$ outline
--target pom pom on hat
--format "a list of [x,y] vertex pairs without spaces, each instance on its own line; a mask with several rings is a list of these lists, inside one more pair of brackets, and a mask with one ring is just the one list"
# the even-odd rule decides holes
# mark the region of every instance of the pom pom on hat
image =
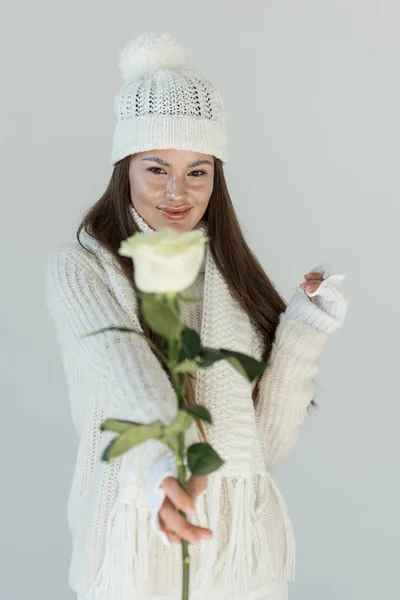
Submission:
[[184,67],[186,63],[185,51],[182,45],[168,33],[159,34],[151,33],[143,34],[132,40],[127,44],[120,54],[119,66],[122,77],[125,82],[139,79],[160,69],[178,69]]

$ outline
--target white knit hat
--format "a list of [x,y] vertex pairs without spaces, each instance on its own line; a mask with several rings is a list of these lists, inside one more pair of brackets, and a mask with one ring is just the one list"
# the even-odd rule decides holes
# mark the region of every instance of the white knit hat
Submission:
[[119,67],[125,83],[115,97],[114,106],[118,119],[114,135],[111,159],[112,164],[133,153],[154,149],[172,149],[188,150],[213,155],[227,163],[227,140],[224,104],[218,89],[207,80],[196,74],[186,66],[184,49],[171,35],[150,33],[141,35],[129,42],[120,54]]

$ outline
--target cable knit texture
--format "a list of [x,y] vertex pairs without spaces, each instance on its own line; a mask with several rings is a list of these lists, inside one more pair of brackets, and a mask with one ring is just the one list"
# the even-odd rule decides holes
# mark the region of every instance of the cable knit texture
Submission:
[[[174,390],[155,356],[144,340],[133,334],[111,331],[95,336],[81,337],[85,333],[112,325],[140,328],[137,313],[137,301],[131,284],[120,271],[113,256],[83,231],[82,240],[92,253],[88,252],[75,243],[60,246],[49,256],[46,267],[46,300],[56,328],[69,390],[72,418],[80,440],[68,505],[68,517],[73,545],[69,582],[78,595],[89,600],[147,600],[153,595],[180,589],[182,572],[181,545],[162,542],[152,519],[149,501],[163,474],[169,471],[168,448],[156,440],[150,440],[109,463],[100,460],[102,451],[113,437],[112,432],[100,432],[102,420],[112,417],[148,423],[158,419],[168,424],[176,412],[177,404]],[[273,581],[293,579],[295,558],[293,531],[284,500],[271,474],[295,445],[310,402],[314,395],[314,379],[318,369],[318,360],[329,334],[284,313],[280,316],[269,364],[262,377],[257,410],[253,408],[250,384],[224,360],[197,372],[196,401],[207,406],[213,417],[213,425],[204,424],[208,439],[226,462],[220,469],[209,475],[207,488],[197,503],[197,511],[190,521],[214,530],[213,538],[191,545],[191,584],[195,600],[220,592],[222,597],[244,599],[249,590],[264,584],[266,591]],[[230,348],[261,358],[263,341],[242,309],[230,294],[207,246],[203,268],[194,284],[184,292],[203,299],[197,304],[181,303],[182,321],[199,332],[203,345]],[[185,441],[188,445],[199,440],[196,427],[192,426]]]

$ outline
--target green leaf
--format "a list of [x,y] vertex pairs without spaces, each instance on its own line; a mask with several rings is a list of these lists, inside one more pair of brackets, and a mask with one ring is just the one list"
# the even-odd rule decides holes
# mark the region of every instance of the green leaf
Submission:
[[250,356],[230,350],[220,349],[220,351],[225,359],[240,373],[250,382],[252,382],[256,378],[263,373],[267,365],[265,362],[259,361]]
[[145,321],[148,323],[152,330],[169,339],[179,339],[182,325],[177,314],[173,311],[171,307],[163,296],[147,294],[149,295],[143,295],[141,299],[141,307]]
[[121,433],[129,429],[130,425],[139,425],[141,424],[126,420],[113,419],[109,418],[104,421],[100,426],[100,431],[111,431]]
[[176,292],[172,292],[167,294],[157,295],[163,300],[165,300],[168,305],[177,318],[180,319],[180,308],[178,300],[177,293]]
[[210,366],[216,362],[223,359],[224,357],[222,353],[219,350],[207,347],[202,347],[199,352],[199,356],[201,360],[200,363],[201,368],[206,368]]
[[164,437],[183,432],[187,430],[190,426],[194,418],[184,410],[179,410],[176,416],[172,422],[168,426],[164,426],[165,428],[163,433]]
[[212,418],[210,413],[206,407],[202,405],[186,405],[184,409],[182,410],[185,410],[191,414],[196,418],[198,418],[208,423],[212,424]]
[[132,424],[127,428],[109,444],[102,455],[102,459],[105,461],[109,461],[123,454],[132,448],[143,443],[149,439],[160,439],[163,433],[165,425],[161,421],[157,421],[150,424]]
[[174,453],[176,456],[179,451],[179,441],[178,436],[179,435],[175,434],[174,435],[166,436],[162,436],[164,437],[160,438],[162,442],[168,446]]
[[197,475],[206,475],[220,468],[224,462],[214,449],[206,442],[202,443],[197,443],[190,446],[187,451],[188,467],[192,474]]
[[170,359],[169,353],[170,355],[170,349],[168,339],[164,337],[161,337],[161,346],[163,354],[169,359]]
[[250,356],[234,351],[223,349],[216,349],[205,347],[201,349],[199,354],[200,360],[199,368],[206,368],[220,360],[226,360],[242,375],[250,382],[263,373],[267,365],[265,362],[259,361]]
[[179,451],[179,443],[178,434],[185,432],[189,428],[193,421],[193,417],[184,410],[179,410],[175,418],[164,430],[160,440],[173,450],[175,454]]
[[176,372],[193,372],[199,370],[199,365],[196,361],[190,360],[185,360],[177,365],[175,369]]
[[185,358],[192,359],[197,357],[200,351],[201,347],[201,342],[200,337],[196,331],[192,329],[186,327],[182,330],[181,337],[181,352],[180,359],[182,362]]

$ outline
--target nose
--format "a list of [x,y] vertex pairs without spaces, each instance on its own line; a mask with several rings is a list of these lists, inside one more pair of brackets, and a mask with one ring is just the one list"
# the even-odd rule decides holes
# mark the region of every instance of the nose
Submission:
[[172,174],[167,178],[166,193],[166,199],[168,200],[183,201],[185,194],[185,188],[183,179],[178,177],[177,175]]

